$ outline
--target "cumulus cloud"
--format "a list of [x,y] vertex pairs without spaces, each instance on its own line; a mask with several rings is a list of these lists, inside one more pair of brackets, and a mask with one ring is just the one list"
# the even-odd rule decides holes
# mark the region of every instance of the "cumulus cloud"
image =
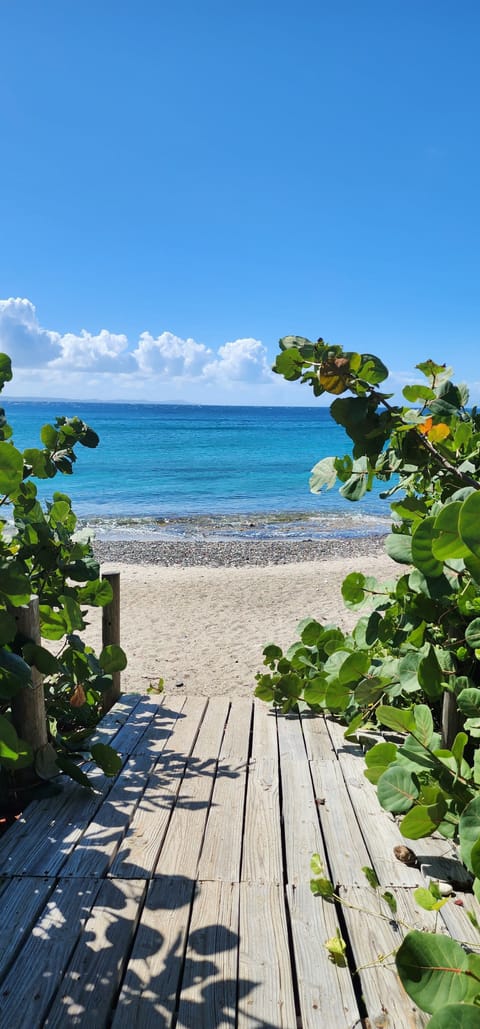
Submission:
[[125,333],[111,333],[106,327],[95,333],[83,329],[80,333],[60,333],[40,325],[35,306],[29,299],[12,298],[0,301],[0,349],[11,356],[14,369],[21,371],[22,384],[28,381],[28,373],[35,373],[35,384],[45,383],[62,381],[65,387],[70,383],[80,388],[83,376],[87,388],[102,381],[122,383],[122,393],[129,385],[134,392],[148,381],[152,395],[154,386],[171,383],[177,387],[218,386],[228,390],[232,387],[264,386],[273,380],[264,344],[255,338],[243,338],[227,342],[216,350],[192,338],[183,338],[166,331],[156,336],[145,330],[136,341],[130,341]]
[[203,344],[198,343],[191,338],[183,339],[169,332],[165,332],[155,338],[149,332],[143,332],[140,336],[137,348],[133,353],[140,371],[146,374],[156,374],[163,378],[174,378],[186,376],[190,378],[194,378],[202,375],[208,362],[213,356],[212,351]]

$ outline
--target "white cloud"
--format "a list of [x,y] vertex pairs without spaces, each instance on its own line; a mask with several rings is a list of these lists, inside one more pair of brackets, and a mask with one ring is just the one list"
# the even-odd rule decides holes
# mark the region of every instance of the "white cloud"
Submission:
[[199,344],[191,338],[183,339],[169,332],[165,332],[155,338],[149,332],[143,332],[140,336],[137,348],[133,353],[140,371],[146,374],[154,374],[166,379],[186,376],[190,378],[194,378],[202,375],[205,367],[213,355],[212,351],[203,344]]
[[[266,348],[262,342],[253,338],[243,338],[227,342],[216,350],[192,338],[183,338],[166,331],[156,336],[145,330],[136,341],[129,341],[127,334],[111,332],[104,328],[94,334],[84,329],[79,333],[60,333],[40,325],[35,306],[29,299],[11,298],[0,302],[0,349],[10,355],[14,369],[15,391],[56,395],[60,384],[62,394],[73,388],[76,396],[92,396],[92,388],[100,398],[107,394],[112,400],[115,396],[141,395],[146,399],[170,399],[173,385],[176,397],[201,400],[205,386],[209,391],[209,399],[218,390],[230,395],[233,388],[242,394],[243,400],[248,389],[258,390],[258,402],[264,401],[264,390],[271,388],[275,378],[270,368]],[[256,397],[250,390],[249,399],[255,401]]]
[[267,358],[267,352],[265,346],[258,340],[251,338],[246,338],[228,342],[219,348],[217,359],[204,368],[204,377],[216,380],[220,379],[229,381],[251,383],[267,381],[273,377]]

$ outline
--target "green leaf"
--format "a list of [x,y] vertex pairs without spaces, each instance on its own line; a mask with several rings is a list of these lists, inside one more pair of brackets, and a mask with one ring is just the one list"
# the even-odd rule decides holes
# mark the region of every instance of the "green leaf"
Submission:
[[7,600],[10,605],[16,607],[22,606],[29,603],[31,596],[31,589],[29,579],[18,565],[5,561],[0,563],[0,592]]
[[438,661],[434,646],[430,646],[427,655],[421,659],[418,669],[418,680],[429,699],[436,700],[442,695],[443,689],[443,682],[445,677]]
[[53,426],[46,424],[40,429],[40,439],[47,449],[51,451],[56,449],[59,433]]
[[363,866],[362,870],[368,883],[371,888],[376,890],[380,885],[378,878],[374,869],[367,866]]
[[465,632],[465,639],[467,643],[472,649],[476,649],[480,647],[480,618],[477,618],[470,622]]
[[111,777],[119,773],[122,767],[122,760],[118,753],[110,746],[102,743],[96,743],[91,748],[91,754],[94,760],[107,776]]
[[395,708],[389,706],[381,705],[377,710],[377,719],[379,723],[385,725],[395,731],[404,732],[415,732],[416,728],[415,718],[413,712],[409,710]]
[[84,586],[77,589],[77,598],[79,603],[95,606],[103,607],[112,602],[113,592],[110,583],[105,579],[90,581]]
[[0,441],[0,494],[5,495],[10,495],[16,491],[22,482],[24,466],[22,454],[9,442]]
[[430,708],[426,705],[416,705],[414,708],[414,714],[416,729],[416,736],[427,748],[431,741],[433,733],[433,717]]
[[115,672],[124,670],[127,665],[127,658],[122,648],[116,645],[107,645],[102,651],[99,659],[101,667],[106,674],[111,674]]
[[476,558],[480,558],[480,534],[479,530],[480,518],[480,491],[476,491],[466,498],[461,507],[458,520],[458,531],[463,542]]
[[359,606],[369,599],[378,587],[376,580],[372,577],[368,577],[359,572],[353,572],[346,577],[342,584],[341,590],[343,599],[347,607],[355,608]]
[[293,381],[299,379],[301,375],[303,366],[303,360],[300,353],[294,346],[277,355],[274,366],[274,371],[280,374],[289,381]]
[[0,390],[2,390],[6,382],[11,381],[12,375],[11,360],[9,356],[4,353],[0,353]]
[[48,605],[39,604],[39,609],[41,624],[41,631],[44,638],[52,640],[60,640],[68,631],[66,622],[62,612],[56,611]]
[[324,872],[324,867],[323,860],[318,852],[312,854],[310,861],[310,870],[314,876],[323,876]]
[[431,835],[437,828],[442,821],[447,811],[447,805],[445,799],[439,790],[439,795],[437,803],[432,805],[418,805],[414,807],[407,813],[402,821],[400,828],[402,834],[405,838],[412,839],[420,839]]
[[388,556],[397,563],[408,564],[412,564],[412,537],[399,533],[392,533],[385,538],[385,549]]
[[390,765],[396,760],[398,747],[393,743],[384,742],[377,744],[366,753],[365,760],[367,768],[364,773],[367,779],[372,783],[376,785],[379,779]]
[[53,675],[60,671],[61,665],[57,658],[46,649],[33,643],[28,643],[23,646],[22,650],[24,658],[27,663],[36,667],[41,674],[48,675]]
[[282,649],[274,644],[270,644],[265,647],[263,651],[263,654],[265,658],[265,663],[271,663],[280,659],[283,655]]
[[412,533],[412,546],[411,550],[412,562],[424,575],[430,578],[434,578],[440,576],[443,572],[443,563],[434,557],[432,548],[433,544],[435,519],[432,517],[427,517],[417,524]]
[[462,558],[468,555],[470,551],[460,537],[459,528],[459,517],[462,504],[459,500],[444,506],[434,522],[434,529],[432,543],[432,550],[434,557],[441,561],[445,561],[451,559]]
[[419,791],[416,779],[408,769],[399,765],[391,765],[380,778],[377,785],[377,793],[380,804],[387,810],[396,813],[402,813],[408,811],[419,795]]
[[446,936],[414,930],[407,934],[397,953],[396,960],[397,970],[402,983],[408,994],[421,1009],[432,1013],[448,1004],[465,1001],[473,995],[476,984],[467,976],[470,966],[469,957],[458,943]]
[[337,681],[327,685],[325,697],[325,703],[328,709],[333,713],[343,713],[348,707],[350,696],[350,690],[348,686],[342,685]]
[[425,910],[430,911],[438,911],[447,902],[447,898],[436,899],[430,890],[422,887],[419,887],[413,891],[414,898],[417,904]]
[[457,705],[460,711],[468,718],[480,718],[480,689],[472,687],[462,690],[457,697]]
[[259,684],[254,691],[254,696],[263,701],[268,703],[272,703],[274,699],[275,693],[273,687],[262,684]]
[[428,1023],[428,1029],[478,1029],[480,1022],[479,1013],[479,1009],[477,1005],[463,1003],[448,1004],[436,1012]]
[[0,714],[0,764],[8,769],[17,770],[30,766],[33,760],[33,753],[29,744],[25,741],[19,738],[12,723],[4,716]]
[[390,891],[386,891],[381,895],[383,900],[386,902],[389,908],[393,915],[396,915],[397,911],[397,902],[395,896]]
[[325,878],[315,878],[310,880],[310,888],[312,893],[316,896],[320,896],[330,900],[334,895],[334,887],[332,882]]
[[60,769],[71,778],[82,786],[89,790],[93,790],[93,786],[86,774],[78,767],[78,765],[63,753],[57,753],[57,764]]
[[311,476],[309,480],[310,491],[315,494],[319,494],[324,487],[328,490],[332,488],[335,484],[337,479],[337,472],[335,466],[335,458],[327,457],[316,463],[311,472]]
[[365,380],[371,385],[377,385],[385,380],[388,376],[388,369],[378,357],[367,353],[361,355],[361,364],[358,373],[358,377]]
[[368,651],[356,650],[346,658],[339,670],[339,681],[342,686],[350,683],[357,682],[364,677],[370,666],[370,656]]
[[467,804],[461,815],[458,828],[460,843],[460,851],[462,860],[470,871],[474,872],[471,859],[472,851],[475,845],[480,838],[480,796],[477,796]]
[[316,646],[319,641],[324,630],[322,625],[314,619],[306,619],[298,626],[297,630],[300,634],[302,643],[308,646]]
[[308,705],[315,706],[321,704],[325,701],[326,687],[326,680],[319,676],[307,682],[303,691],[303,699]]

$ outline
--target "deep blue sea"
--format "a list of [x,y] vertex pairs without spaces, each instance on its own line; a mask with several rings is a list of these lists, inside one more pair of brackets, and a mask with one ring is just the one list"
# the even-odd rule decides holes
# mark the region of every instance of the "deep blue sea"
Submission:
[[98,432],[101,444],[95,451],[80,447],[73,477],[60,475],[38,485],[41,498],[49,498],[55,490],[69,492],[82,525],[88,525],[97,537],[115,539],[230,538],[263,539],[285,537],[304,539],[373,534],[386,531],[389,520],[389,504],[379,498],[379,489],[356,504],[342,499],[337,488],[312,496],[308,483],[310,470],[321,457],[351,453],[350,441],[324,408],[250,407],[94,403],[55,401],[16,401],[5,398],[3,402],[18,448],[38,446],[41,425],[54,422],[56,415],[78,415]]

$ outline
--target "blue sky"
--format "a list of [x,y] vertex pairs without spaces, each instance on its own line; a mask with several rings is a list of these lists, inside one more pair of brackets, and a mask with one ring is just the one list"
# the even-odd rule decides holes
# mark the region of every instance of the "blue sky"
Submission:
[[428,357],[454,363],[458,377],[471,382],[473,399],[480,399],[479,213],[479,5],[473,0],[453,4],[450,0],[295,0],[242,0],[236,4],[218,0],[81,0],[0,0],[0,75],[1,119],[0,348],[11,354],[16,372],[9,394],[232,403],[312,403],[311,394],[270,375],[279,336],[296,333],[378,353],[392,369],[394,389],[407,380],[415,363]]

